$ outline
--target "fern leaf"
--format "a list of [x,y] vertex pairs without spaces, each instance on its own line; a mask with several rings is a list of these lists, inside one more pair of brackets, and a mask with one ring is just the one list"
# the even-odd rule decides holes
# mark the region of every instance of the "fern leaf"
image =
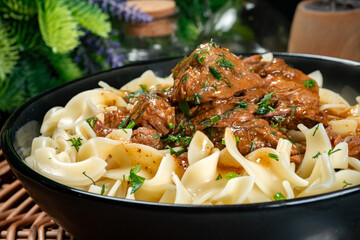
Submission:
[[83,34],[78,28],[77,22],[73,17],[70,10],[66,6],[63,1],[55,0],[37,0],[38,10],[38,17],[39,25],[42,37],[46,45],[50,47],[54,53],[66,53],[76,48],[79,44],[79,37]]
[[82,76],[82,72],[80,68],[74,63],[71,57],[66,54],[48,54],[47,57],[51,65],[52,65],[62,81],[65,82],[73,80]]
[[0,82],[4,79],[7,74],[11,73],[12,69],[16,65],[19,58],[19,49],[15,39],[8,34],[0,19]]
[[39,48],[39,45],[43,44],[41,40],[41,36],[39,31],[38,30],[39,28],[38,23],[36,19],[32,18],[32,19],[25,21],[27,20],[15,20],[11,19],[11,20],[4,21],[4,25],[5,25],[10,35],[10,36],[14,36],[18,45],[20,50],[23,51],[31,50],[35,50]]
[[23,78],[18,79],[15,81],[12,76],[8,76],[4,81],[0,82],[0,111],[10,113],[27,100],[27,95],[24,87],[25,83],[25,79]]
[[2,0],[4,1],[0,1],[0,12],[2,12],[5,19],[9,18],[17,20],[27,20],[32,16],[33,16],[37,13],[37,9],[36,2],[33,0]]
[[73,16],[78,22],[81,25],[88,30],[97,35],[107,38],[111,28],[110,22],[108,21],[109,17],[107,14],[103,13],[101,9],[97,6],[82,0],[65,0],[67,6],[70,10]]

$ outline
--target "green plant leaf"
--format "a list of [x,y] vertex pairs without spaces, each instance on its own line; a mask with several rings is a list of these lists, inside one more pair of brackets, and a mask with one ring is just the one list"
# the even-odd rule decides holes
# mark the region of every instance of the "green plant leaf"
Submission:
[[6,75],[10,73],[17,62],[19,58],[19,48],[17,44],[16,43],[16,39],[10,36],[9,32],[7,31],[5,27],[0,20],[0,82],[5,79]]
[[50,63],[59,76],[59,78],[65,82],[73,80],[82,76],[82,72],[80,68],[75,64],[70,56],[66,54],[53,54],[51,53],[47,55],[47,57]]
[[73,17],[70,10],[66,6],[63,1],[55,0],[37,0],[38,12],[38,17],[39,25],[42,37],[46,45],[50,47],[54,53],[66,53],[74,49],[79,45],[79,37],[83,34],[78,28],[77,22]]
[[19,81],[14,81],[11,77],[7,77],[4,81],[0,82],[0,111],[10,113],[27,100],[27,95],[25,90],[23,87],[25,83],[24,84],[23,78],[18,80]]
[[81,25],[88,30],[97,35],[107,38],[111,28],[110,22],[108,20],[109,16],[103,12],[98,6],[94,5],[82,0],[65,0],[66,5],[71,12],[73,16],[78,22]]
[[36,18],[33,18],[29,20],[5,20],[4,23],[11,37],[12,35],[14,39],[15,39],[19,47],[19,50],[22,52],[29,50],[39,50],[40,45],[43,45],[43,42],[41,40],[41,35],[39,29],[38,23]]
[[3,18],[7,19],[9,18],[17,20],[27,20],[31,17],[35,15],[37,13],[37,9],[36,2],[33,0],[2,0],[4,1],[0,1],[0,12],[2,12],[2,14]]

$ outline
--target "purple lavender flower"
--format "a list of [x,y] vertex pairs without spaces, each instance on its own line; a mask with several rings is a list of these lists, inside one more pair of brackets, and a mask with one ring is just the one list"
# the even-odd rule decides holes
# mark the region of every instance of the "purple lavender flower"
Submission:
[[[118,67],[123,66],[126,60],[125,56],[118,51],[120,44],[109,39],[102,38],[95,35],[87,31],[86,33],[81,39],[82,44],[78,47],[74,61],[79,64],[83,65],[84,74],[89,74],[97,72],[103,69],[103,67],[108,68],[114,68]],[[105,62],[103,65],[96,61],[93,57],[94,54],[101,56],[105,58]]]
[[140,22],[150,22],[154,19],[152,17],[145,13],[143,13],[138,9],[135,8],[135,5],[130,6],[127,4],[127,0],[87,0],[92,4],[96,4],[101,7],[104,11],[109,13],[110,15],[118,17],[119,19],[123,19],[127,22],[133,22],[131,23]]

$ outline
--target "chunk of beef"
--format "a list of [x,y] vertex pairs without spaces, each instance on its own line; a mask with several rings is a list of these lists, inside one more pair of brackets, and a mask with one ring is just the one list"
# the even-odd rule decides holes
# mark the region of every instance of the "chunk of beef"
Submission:
[[240,59],[230,53],[228,49],[219,47],[216,44],[209,43],[201,45],[188,57],[181,62],[177,64],[173,70],[174,84],[172,99],[175,102],[187,101],[198,104],[218,99],[226,99],[249,89],[260,87],[263,85],[263,81],[258,75],[251,71],[247,65]]
[[130,140],[135,143],[137,143],[147,145],[157,149],[163,149],[163,147],[164,147],[162,142],[160,139],[160,134],[155,130],[151,128],[144,127],[140,127],[136,129],[133,132]]
[[[116,111],[114,111],[104,112],[104,119],[102,123],[98,118],[93,128],[95,132],[98,137],[104,137],[114,130],[112,129],[117,129],[120,124],[120,123],[124,122],[124,125],[130,116],[131,112],[125,108],[120,108]],[[126,127],[126,126],[127,125],[123,126]]]
[[148,93],[148,94],[140,96],[137,100],[137,102],[133,110],[134,114],[131,116],[131,120],[134,120],[136,126],[140,126],[154,129],[163,135],[165,135],[169,133],[171,129],[170,124],[175,125],[175,109],[168,101],[168,100],[155,94]]
[[332,147],[334,147],[338,144],[342,142],[346,142],[348,145],[348,155],[355,158],[360,159],[360,138],[357,136],[347,136],[344,138],[343,138],[339,135],[335,134],[332,130],[332,128],[330,124],[326,129],[327,132],[331,143],[332,143]]
[[[109,128],[118,128],[119,124],[126,120],[130,116],[131,112],[125,108],[120,108],[116,111],[112,111],[106,112],[104,114],[104,120],[103,124]],[[124,127],[126,127],[125,125]]]
[[183,114],[177,114],[177,125],[182,125],[185,129],[187,134],[192,134],[194,131],[199,130],[209,129],[221,127],[236,127],[240,123],[248,121],[254,118],[254,113],[257,106],[253,104],[249,104],[244,101],[241,97],[232,97],[228,99],[221,99],[211,102],[204,103],[200,105],[195,106],[190,109],[190,118],[188,118]]
[[265,83],[264,88],[267,93],[274,92],[271,100],[274,104],[275,111],[270,111],[263,117],[270,121],[274,121],[273,117],[282,118],[282,127],[289,129],[297,129],[297,124],[302,123],[308,127],[312,127],[318,123],[328,124],[328,115],[319,109],[319,100],[318,87],[315,81],[311,80],[308,76],[299,70],[289,67],[283,59],[274,58],[271,62],[267,62],[261,61],[261,55],[255,55],[244,59],[244,62],[247,64],[264,79]]
[[[238,128],[233,130],[234,134],[237,138],[238,142],[237,146],[241,154],[246,155],[252,151],[261,148],[267,147],[276,148],[280,138],[288,139],[286,135],[285,135],[280,131],[276,129],[272,128],[268,122],[262,119],[255,119],[244,123],[238,126]],[[300,144],[294,145],[293,143],[292,148],[291,155],[296,155],[305,150]]]

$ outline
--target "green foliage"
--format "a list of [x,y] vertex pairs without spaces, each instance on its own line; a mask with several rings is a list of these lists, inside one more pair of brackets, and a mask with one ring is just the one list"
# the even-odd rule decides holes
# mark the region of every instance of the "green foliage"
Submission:
[[70,10],[66,6],[63,1],[55,0],[37,0],[38,10],[38,18],[40,30],[43,39],[46,45],[51,48],[54,53],[66,53],[72,50],[79,45],[79,38],[83,33],[78,29],[78,25],[76,21],[72,15]]
[[29,50],[36,51],[43,43],[41,39],[41,35],[39,31],[34,31],[34,29],[38,29],[38,23],[36,19],[22,20],[14,20],[10,19],[4,21],[4,25],[6,25],[9,33],[12,36],[16,39],[16,42],[19,47],[20,51],[24,52]]
[[0,82],[5,79],[6,74],[12,73],[11,72],[13,68],[16,64],[19,58],[19,50],[15,38],[11,36],[5,27],[2,23],[1,19],[0,22]]
[[77,21],[81,25],[85,28],[94,33],[102,37],[107,38],[109,33],[111,29],[111,25],[108,21],[108,15],[102,12],[100,8],[85,1],[81,0],[67,0],[66,3],[67,6],[70,10],[73,16]]
[[3,14],[3,18],[7,19],[8,18],[14,19],[17,20],[26,20],[33,16],[37,13],[37,9],[36,2],[35,0],[3,0],[1,1],[0,2],[0,10]]
[[59,76],[59,78],[67,82],[80,77],[82,76],[82,72],[80,68],[74,63],[71,57],[67,54],[56,54],[48,53],[47,57],[50,63],[53,67],[56,72]]
[[80,45],[80,38],[84,32],[82,28],[102,37],[108,37],[111,27],[108,16],[97,6],[91,4],[86,0],[0,0],[0,121],[3,121],[3,114],[12,112],[17,107],[30,98],[50,88],[65,82],[81,77],[83,72],[73,60],[73,50]]

